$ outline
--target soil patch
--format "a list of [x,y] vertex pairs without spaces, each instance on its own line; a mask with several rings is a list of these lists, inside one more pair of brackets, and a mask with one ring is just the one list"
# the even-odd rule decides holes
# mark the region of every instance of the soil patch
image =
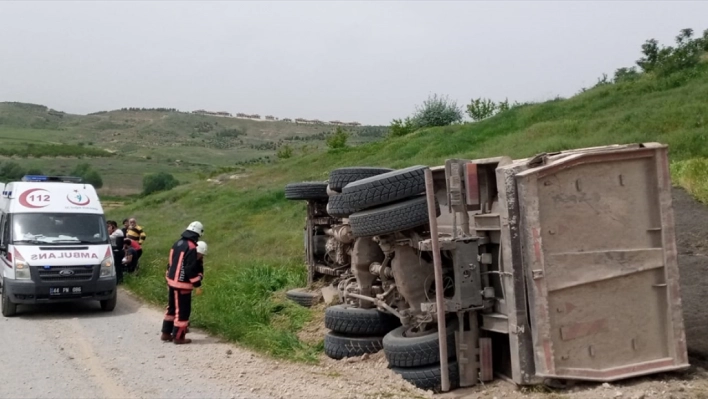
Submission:
[[708,313],[704,307],[707,298],[706,291],[708,284],[708,208],[694,199],[684,190],[676,187],[673,191],[673,205],[674,209],[680,276],[682,302],[688,349],[693,356],[708,358]]

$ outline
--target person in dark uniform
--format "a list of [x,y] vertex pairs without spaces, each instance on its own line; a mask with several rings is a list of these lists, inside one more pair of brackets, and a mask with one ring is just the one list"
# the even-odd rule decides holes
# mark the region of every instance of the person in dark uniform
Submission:
[[163,320],[161,340],[166,341],[172,341],[176,344],[189,344],[191,340],[185,338],[189,324],[189,319],[191,312],[191,300],[192,290],[201,286],[203,271],[200,260],[206,250],[206,245],[203,246],[203,250],[198,250],[198,241],[204,231],[203,225],[196,220],[190,224],[171,248],[166,273],[166,277],[168,288],[168,306]]

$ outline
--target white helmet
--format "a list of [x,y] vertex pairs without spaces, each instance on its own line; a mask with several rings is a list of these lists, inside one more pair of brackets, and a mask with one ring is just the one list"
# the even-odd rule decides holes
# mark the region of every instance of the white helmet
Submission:
[[202,236],[204,232],[204,228],[201,222],[197,221],[193,221],[195,222],[190,223],[186,230],[188,230],[196,233],[200,236]]
[[207,253],[208,246],[207,246],[206,242],[202,241],[198,241],[197,246],[197,252],[203,255],[206,255]]

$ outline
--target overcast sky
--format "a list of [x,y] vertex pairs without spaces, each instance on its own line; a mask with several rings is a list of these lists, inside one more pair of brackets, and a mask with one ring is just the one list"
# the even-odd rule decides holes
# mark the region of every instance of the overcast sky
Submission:
[[327,120],[357,121],[367,124],[388,124],[392,118],[407,116],[431,93],[448,95],[462,105],[479,96],[499,100],[538,101],[576,94],[581,87],[591,86],[604,71],[610,76],[617,67],[634,65],[645,39],[653,38],[670,45],[681,28],[692,28],[699,34],[708,27],[708,2],[666,1],[531,2],[355,1],[208,2],[204,1],[109,2],[13,1],[0,0],[0,100],[39,103],[65,112],[84,113],[127,107],[171,107],[187,111],[198,109]]

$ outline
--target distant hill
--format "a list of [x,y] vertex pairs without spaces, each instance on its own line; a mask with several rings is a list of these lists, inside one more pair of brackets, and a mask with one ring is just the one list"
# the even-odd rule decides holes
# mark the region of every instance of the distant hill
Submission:
[[[107,186],[101,191],[111,194],[128,194],[140,191],[143,173],[162,171],[173,173],[182,180],[191,181],[200,173],[206,174],[218,168],[273,161],[279,149],[286,145],[291,147],[294,154],[310,152],[325,147],[325,140],[339,126],[350,134],[348,144],[358,145],[380,139],[386,135],[388,128],[384,126],[365,126],[315,121],[283,121],[267,115],[270,120],[224,115],[210,115],[204,110],[185,112],[164,108],[145,109],[131,108],[109,111],[101,111],[86,115],[68,114],[42,105],[12,102],[0,102],[0,142],[7,151],[0,151],[0,161],[6,161],[11,157],[26,168],[37,168],[46,173],[66,173],[79,162],[90,162],[104,177]],[[47,145],[68,144],[72,147],[53,148],[62,156],[58,159],[45,156],[53,149]],[[34,157],[41,152],[42,158]]]

